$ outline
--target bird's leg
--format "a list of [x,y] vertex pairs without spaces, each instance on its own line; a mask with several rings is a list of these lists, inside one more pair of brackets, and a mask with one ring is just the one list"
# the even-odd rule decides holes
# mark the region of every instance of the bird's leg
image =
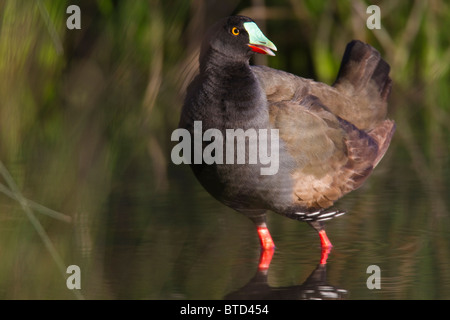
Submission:
[[265,222],[264,224],[257,225],[257,231],[261,244],[261,246],[263,250],[267,250],[274,249],[275,245]]
[[265,221],[265,215],[260,215],[256,216],[251,216],[250,219],[255,223],[260,241],[261,245],[261,253],[258,268],[259,271],[266,271],[268,270],[274,253],[275,245],[273,240],[268,229],[267,225]]
[[274,252],[275,245],[266,224],[265,223],[257,226],[257,230],[261,244],[262,250],[258,267],[258,271],[267,271],[269,268]]
[[275,245],[273,241],[267,226],[266,221],[266,216],[264,212],[263,213],[253,214],[247,214],[248,217],[252,220],[256,227],[259,238],[260,239],[261,247],[264,250],[270,249],[274,249]]
[[328,238],[326,232],[324,228],[324,223],[320,221],[310,221],[312,222],[308,222],[318,233],[320,238],[321,244],[321,255],[320,264],[326,264],[328,256],[331,251],[332,245],[331,241]]
[[315,229],[318,233],[321,241],[321,247],[324,248],[330,248],[332,247],[332,243],[331,242],[328,238],[326,233],[324,223],[321,221],[308,221],[309,225]]
[[324,248],[331,248],[333,246],[331,242],[328,238],[325,230],[323,229],[319,231],[318,232],[321,242],[321,247]]

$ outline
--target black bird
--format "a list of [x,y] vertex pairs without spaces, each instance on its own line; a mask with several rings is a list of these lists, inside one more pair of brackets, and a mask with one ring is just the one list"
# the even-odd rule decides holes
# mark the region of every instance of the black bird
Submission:
[[[331,86],[263,66],[251,66],[249,60],[254,53],[274,55],[275,45],[265,37],[252,19],[244,16],[231,16],[219,21],[209,30],[201,46],[199,73],[188,87],[179,125],[193,136],[209,133],[199,146],[186,153],[199,158],[208,154],[217,161],[190,161],[194,174],[207,191],[224,204],[249,217],[256,225],[261,244],[264,249],[274,248],[274,244],[267,228],[265,212],[269,210],[293,219],[308,222],[319,234],[323,248],[328,248],[332,245],[325,232],[323,222],[343,214],[340,210],[330,208],[339,198],[362,185],[386,152],[395,130],[395,123],[387,118],[387,99],[391,90],[390,67],[380,56],[379,52],[369,45],[355,40],[347,45],[335,83]],[[247,135],[245,148],[245,164],[239,164],[239,146],[229,158],[223,150],[239,140],[231,136],[227,139],[227,129],[242,129]],[[260,151],[267,144],[268,154],[279,156],[273,166],[274,172],[263,174],[263,169],[268,167],[267,162],[251,160],[251,152]],[[266,128],[267,138],[258,140],[258,148],[254,148],[250,133],[260,133]]]

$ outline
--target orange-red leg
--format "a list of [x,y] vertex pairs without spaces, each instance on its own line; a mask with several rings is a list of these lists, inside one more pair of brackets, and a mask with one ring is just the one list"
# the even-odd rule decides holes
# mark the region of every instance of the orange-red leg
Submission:
[[274,252],[275,245],[273,240],[267,227],[264,222],[264,224],[257,226],[257,231],[260,241],[262,250],[258,267],[258,271],[267,271],[269,268]]
[[265,226],[258,226],[257,229],[258,234],[261,244],[262,248],[265,250],[270,249],[274,249],[275,245],[273,241],[269,231],[267,227]]
[[332,247],[331,241],[328,238],[325,231],[323,229],[319,231],[319,235],[321,242],[321,249],[322,247],[320,263],[321,264],[323,265],[327,263],[327,259]]
[[326,248],[330,248],[332,247],[332,243],[331,242],[328,238],[326,233],[323,229],[318,232],[321,242],[321,246]]

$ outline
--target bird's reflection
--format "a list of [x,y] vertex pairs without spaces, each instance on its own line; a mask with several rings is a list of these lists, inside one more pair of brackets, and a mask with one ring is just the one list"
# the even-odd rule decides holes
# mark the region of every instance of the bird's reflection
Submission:
[[333,300],[344,299],[349,292],[344,289],[338,288],[327,283],[326,262],[330,249],[322,249],[320,262],[307,279],[302,284],[286,287],[271,287],[268,283],[268,273],[274,250],[263,250],[261,253],[257,272],[253,278],[243,287],[236,291],[226,295],[224,299],[235,300],[301,300]]

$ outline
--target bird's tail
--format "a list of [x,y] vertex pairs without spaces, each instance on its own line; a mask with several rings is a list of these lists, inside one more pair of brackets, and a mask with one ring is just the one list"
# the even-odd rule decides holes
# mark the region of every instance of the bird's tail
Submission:
[[367,130],[372,129],[386,118],[387,110],[387,99],[390,93],[392,85],[391,77],[389,77],[390,67],[388,63],[382,59],[379,52],[369,45],[357,40],[354,40],[347,45],[341,64],[341,65],[334,87],[344,94],[352,98],[358,111],[353,113],[357,118],[353,119],[345,119],[353,123],[361,123],[360,129]]

